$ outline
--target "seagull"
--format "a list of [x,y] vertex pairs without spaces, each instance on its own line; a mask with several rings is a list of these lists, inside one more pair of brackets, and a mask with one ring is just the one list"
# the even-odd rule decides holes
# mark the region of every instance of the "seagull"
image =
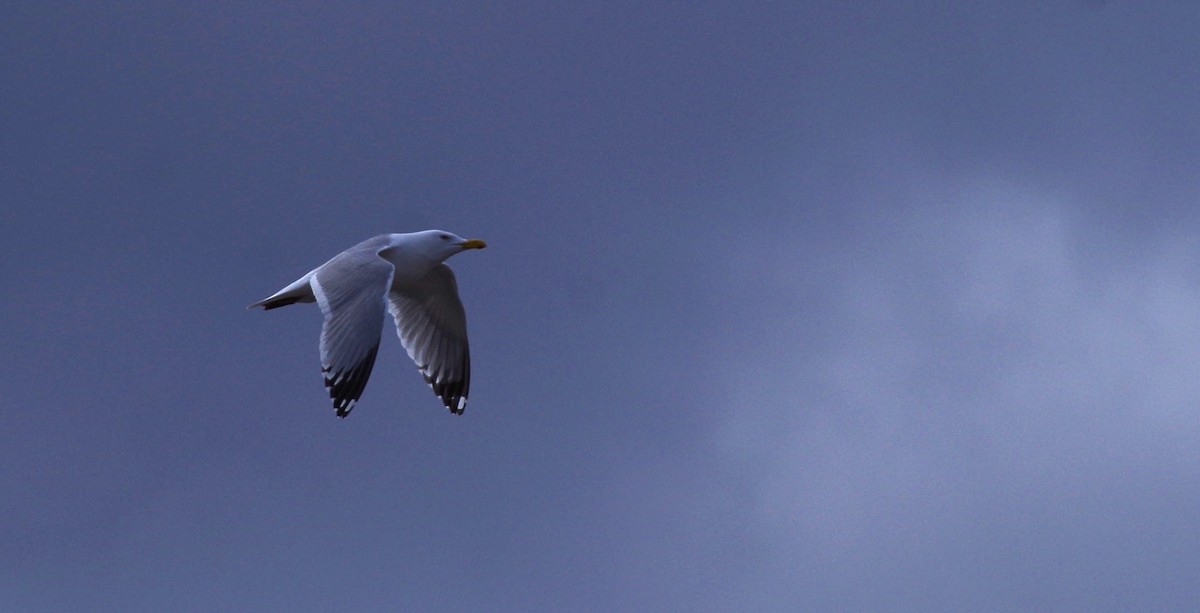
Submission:
[[383,234],[357,244],[267,298],[249,305],[269,310],[297,303],[317,303],[325,317],[319,344],[324,382],[338,417],[346,418],[361,396],[375,362],[387,310],[392,315],[403,346],[437,396],[453,415],[464,413],[470,382],[470,364],[465,312],[458,295],[456,278],[444,260],[465,250],[486,248],[486,243],[479,239],[466,239],[442,230],[427,230],[423,232]]

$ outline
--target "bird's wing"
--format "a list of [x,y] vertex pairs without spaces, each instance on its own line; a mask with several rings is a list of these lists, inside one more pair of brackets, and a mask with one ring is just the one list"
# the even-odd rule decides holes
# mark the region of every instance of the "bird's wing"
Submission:
[[416,364],[435,393],[452,413],[462,414],[467,400],[470,380],[470,364],[465,312],[458,295],[456,280],[452,270],[444,264],[439,264],[417,282],[403,289],[393,288],[389,293],[389,309],[397,325],[397,332],[408,354]]
[[310,280],[312,290],[325,318],[320,341],[320,351],[324,381],[338,416],[345,417],[360,397],[372,370],[379,347],[385,312],[386,296],[394,271],[393,265],[379,256],[377,249],[359,248],[343,252],[315,271]]

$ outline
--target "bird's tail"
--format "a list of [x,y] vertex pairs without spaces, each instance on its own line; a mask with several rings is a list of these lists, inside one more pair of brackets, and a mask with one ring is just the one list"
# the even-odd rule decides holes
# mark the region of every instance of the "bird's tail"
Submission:
[[314,271],[305,275],[296,281],[267,298],[251,304],[247,308],[263,307],[265,311],[297,303],[310,303],[316,300],[309,280]]

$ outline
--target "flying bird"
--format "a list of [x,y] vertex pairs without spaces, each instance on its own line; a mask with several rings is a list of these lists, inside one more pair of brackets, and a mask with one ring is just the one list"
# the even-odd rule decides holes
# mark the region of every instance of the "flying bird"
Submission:
[[420,232],[378,235],[350,248],[264,300],[252,304],[247,308],[262,307],[267,310],[298,303],[317,303],[325,317],[320,339],[321,370],[337,416],[345,418],[362,394],[374,365],[387,310],[391,313],[403,345],[431,388],[453,415],[463,413],[470,385],[470,364],[465,312],[460,300],[454,273],[443,261],[462,251],[487,247],[482,239],[465,239],[445,231],[429,230]]

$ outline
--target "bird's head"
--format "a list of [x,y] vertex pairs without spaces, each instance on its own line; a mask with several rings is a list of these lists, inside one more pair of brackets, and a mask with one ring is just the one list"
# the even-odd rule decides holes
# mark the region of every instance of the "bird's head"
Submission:
[[429,230],[413,234],[414,241],[413,248],[432,260],[440,262],[456,254],[469,249],[481,249],[486,247],[486,243],[480,239],[465,239],[449,232],[438,230]]

